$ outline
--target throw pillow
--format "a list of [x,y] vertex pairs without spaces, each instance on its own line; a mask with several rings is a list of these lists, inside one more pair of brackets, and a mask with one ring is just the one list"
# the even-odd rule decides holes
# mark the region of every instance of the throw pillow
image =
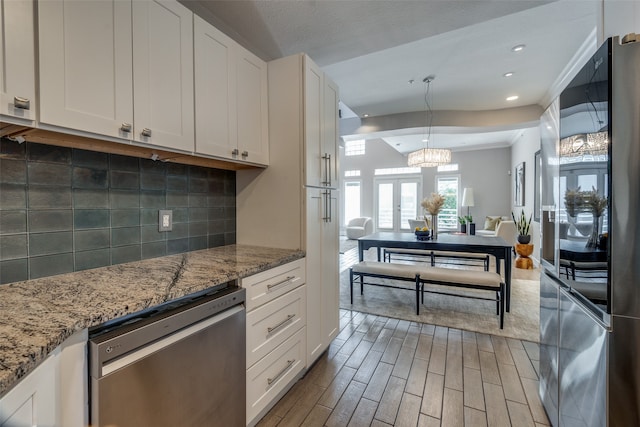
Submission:
[[486,230],[491,231],[495,231],[496,227],[500,223],[501,219],[500,217],[491,217],[487,216],[485,221],[484,228]]

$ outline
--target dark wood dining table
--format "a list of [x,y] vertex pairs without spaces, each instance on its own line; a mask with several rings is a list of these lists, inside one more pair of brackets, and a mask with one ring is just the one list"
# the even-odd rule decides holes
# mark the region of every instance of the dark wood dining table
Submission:
[[402,232],[376,232],[358,239],[358,253],[360,262],[364,260],[364,251],[374,247],[377,249],[377,260],[381,262],[381,248],[397,248],[463,252],[483,253],[495,256],[496,260],[496,272],[501,273],[500,261],[504,261],[504,274],[506,289],[505,305],[506,311],[510,311],[511,276],[512,262],[512,251],[513,247],[500,237],[485,237],[476,235],[446,234],[439,234],[435,240],[418,240],[414,233]]

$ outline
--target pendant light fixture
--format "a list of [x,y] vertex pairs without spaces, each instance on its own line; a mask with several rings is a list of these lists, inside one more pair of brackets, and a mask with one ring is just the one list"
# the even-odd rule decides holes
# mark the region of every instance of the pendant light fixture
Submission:
[[433,112],[429,100],[430,84],[435,79],[435,75],[429,75],[422,80],[425,85],[424,95],[425,107],[425,125],[422,142],[427,146],[416,151],[409,153],[408,158],[408,166],[413,167],[434,167],[447,164],[451,162],[451,150],[445,149],[430,148],[429,145],[431,139],[431,135],[433,116]]

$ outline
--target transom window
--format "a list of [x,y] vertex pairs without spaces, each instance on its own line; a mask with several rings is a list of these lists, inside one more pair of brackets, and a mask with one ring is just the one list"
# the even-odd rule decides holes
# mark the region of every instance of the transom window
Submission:
[[441,165],[437,167],[437,172],[454,172],[459,170],[459,165],[455,163],[449,163],[451,164]]
[[344,172],[344,176],[347,177],[357,177],[361,175],[361,174],[360,170],[348,170]]
[[365,139],[359,140],[345,141],[345,156],[365,155]]
[[374,173],[376,176],[385,175],[398,175],[417,174],[421,173],[421,167],[403,167],[401,168],[393,168],[375,169]]

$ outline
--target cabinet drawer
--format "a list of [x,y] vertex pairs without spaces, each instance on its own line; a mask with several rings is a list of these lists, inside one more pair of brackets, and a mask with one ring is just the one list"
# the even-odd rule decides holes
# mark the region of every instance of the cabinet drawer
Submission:
[[246,302],[247,312],[276,298],[305,283],[305,260],[303,258],[245,278],[241,281],[243,287],[246,288]]
[[274,349],[302,327],[306,325],[306,286],[300,286],[292,291],[252,311],[247,314],[247,367],[251,366]]
[[306,345],[305,336],[305,329],[304,327],[297,332],[247,371],[246,381],[247,399],[247,423],[251,424],[255,417],[260,415],[261,411],[269,406],[288,386],[294,380],[304,367]]

